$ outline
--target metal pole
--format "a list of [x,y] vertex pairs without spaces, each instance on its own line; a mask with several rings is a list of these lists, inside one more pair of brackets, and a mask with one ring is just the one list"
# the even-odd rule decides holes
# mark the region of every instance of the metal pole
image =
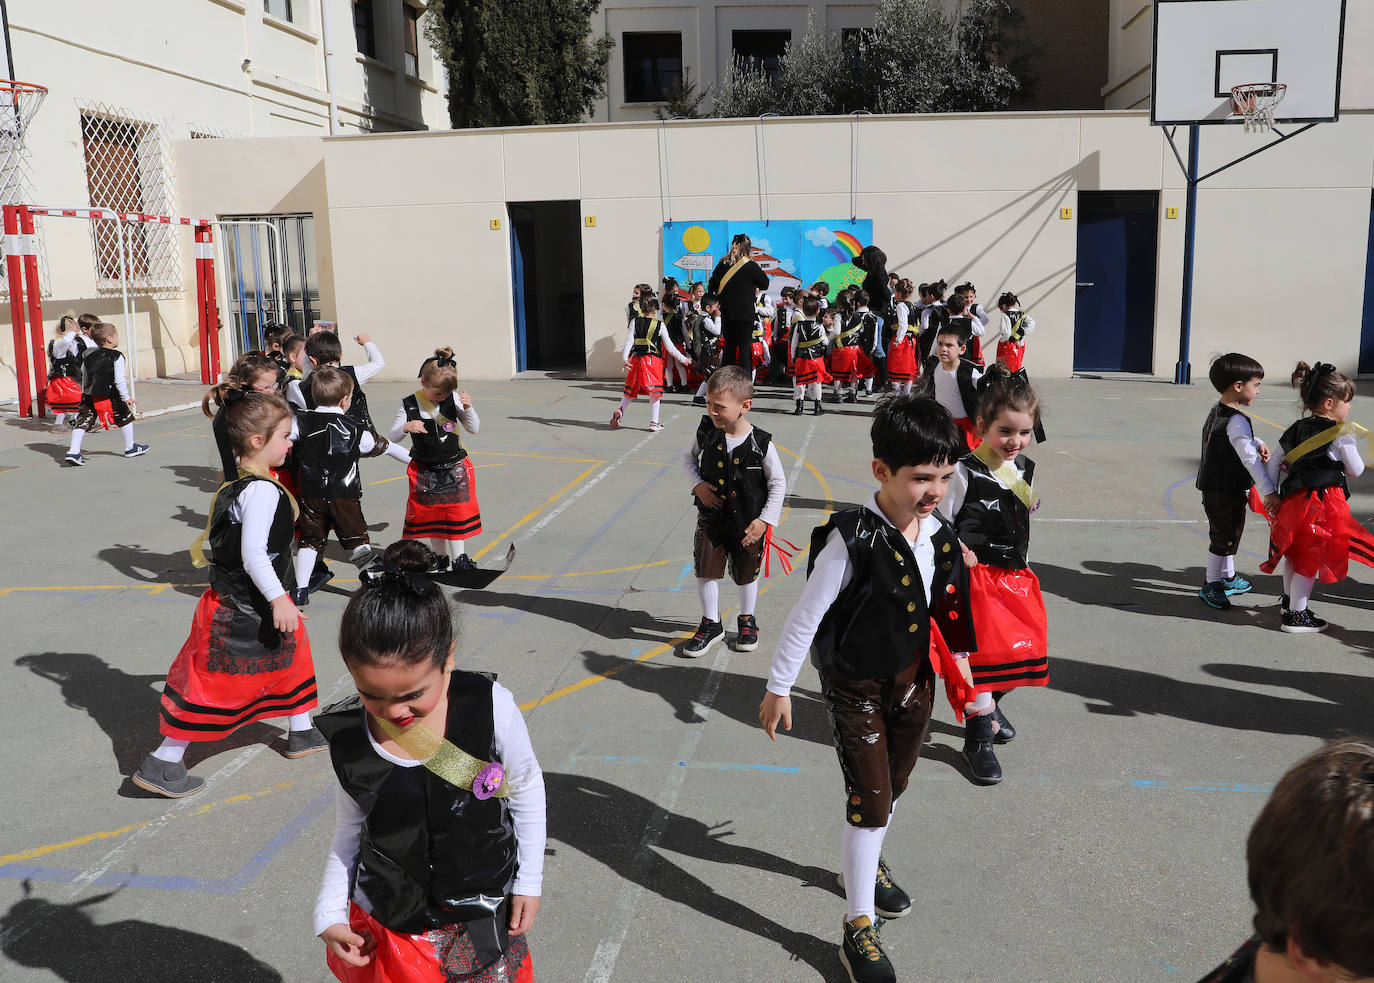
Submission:
[[5,237],[5,258],[11,305],[11,317],[14,348],[14,361],[18,392],[19,414],[26,417],[33,415],[33,397],[30,384],[24,293],[24,275],[19,235],[18,211],[16,206],[5,204],[3,208],[3,225]]
[[1175,369],[1174,384],[1179,385],[1191,384],[1190,342],[1197,200],[1200,127],[1193,125],[1190,129],[1186,220],[1185,231],[1179,348],[1179,357]]
[[[138,373],[138,349],[132,304],[129,291],[129,278],[132,271],[132,250],[131,235],[126,238],[123,219],[116,219],[115,223],[118,235],[118,245],[120,256],[122,306],[129,351],[129,374],[128,382],[131,401],[136,402],[135,386]],[[125,251],[127,240],[129,249],[127,255]]]
[[328,112],[329,134],[334,136],[339,130],[338,101],[334,81],[332,36],[329,9],[330,0],[320,0],[321,30],[326,87],[328,96]]

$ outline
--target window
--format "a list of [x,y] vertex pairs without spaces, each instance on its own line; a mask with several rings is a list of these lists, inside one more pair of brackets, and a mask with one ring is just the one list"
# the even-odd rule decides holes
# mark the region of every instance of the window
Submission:
[[419,64],[418,60],[419,48],[418,39],[419,35],[418,22],[421,12],[408,4],[403,4],[404,26],[404,67],[407,75],[414,78],[419,78]]
[[626,33],[621,36],[624,65],[625,102],[659,102],[665,100],[670,89],[682,82],[682,38],[680,33]]
[[776,77],[781,69],[780,60],[791,39],[791,32],[786,30],[778,31],[756,30],[736,30],[732,32],[733,55],[736,63],[743,62],[751,69],[761,70],[770,77]]
[[373,11],[372,0],[354,0],[353,9],[355,34],[357,49],[361,54],[371,58],[376,58],[376,50]]
[[292,13],[292,0],[263,0],[263,5],[265,13],[289,22],[293,20]]

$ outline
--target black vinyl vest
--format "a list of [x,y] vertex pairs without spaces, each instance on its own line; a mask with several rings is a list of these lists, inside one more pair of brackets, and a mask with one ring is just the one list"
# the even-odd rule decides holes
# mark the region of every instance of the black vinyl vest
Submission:
[[717,429],[709,416],[703,416],[696,432],[696,443],[699,450],[698,467],[701,476],[723,499],[721,510],[710,510],[694,497],[700,515],[710,523],[719,525],[730,534],[739,534],[753,521],[759,518],[767,500],[767,483],[764,466],[772,435],[755,427],[733,451],[727,451],[725,431]]
[[969,578],[953,528],[941,517],[939,530],[932,536],[935,553],[934,576],[929,605],[911,545],[900,532],[866,506],[834,513],[826,524],[813,530],[808,563],[808,577],[832,529],[839,530],[847,549],[852,570],[851,580],[824,615],[812,645],[812,662],[819,671],[841,678],[872,679],[894,675],[928,656],[932,616],[951,652],[977,650],[969,603]]
[[638,355],[662,355],[657,340],[657,331],[661,324],[657,319],[640,315],[635,318],[633,324],[633,332],[634,338],[631,351],[631,357]]
[[65,356],[58,358],[53,355],[54,343],[50,341],[47,347],[49,363],[48,379],[63,378],[81,379],[81,365],[84,354],[93,347],[86,339],[79,337],[75,341],[75,348]]
[[[963,505],[953,521],[960,538],[975,554],[980,562],[1006,569],[1022,569],[1028,566],[1030,511],[1012,491],[1001,486],[983,461],[969,453],[961,461],[966,467],[968,486]],[[1033,483],[1034,462],[1019,455],[1014,463],[1023,468],[1022,477],[1029,484]]]
[[[377,431],[371,417],[366,397],[357,378],[355,367],[351,365],[335,365],[349,376],[354,384],[349,408],[344,414],[359,423],[364,429],[376,435]],[[316,410],[316,405],[308,376],[301,381],[300,392],[308,410]]]
[[[274,648],[280,636],[274,627],[270,604],[255,586],[243,565],[242,548],[242,523],[231,521],[229,511],[241,494],[254,482],[269,480],[255,475],[248,475],[237,479],[217,494],[207,536],[212,564],[209,573],[210,586],[219,595],[221,602],[242,616],[251,616],[259,621],[258,638],[264,644]],[[282,493],[269,530],[267,548],[274,572],[285,590],[291,591],[295,585],[291,549],[294,536],[295,519],[287,496]]]
[[429,468],[437,468],[447,466],[462,460],[468,455],[462,444],[457,421],[458,411],[456,402],[452,394],[436,407],[440,414],[454,423],[451,431],[441,430],[437,420],[422,418],[418,399],[412,394],[403,398],[402,404],[407,420],[424,422],[426,428],[424,434],[410,434],[412,441],[411,458],[420,465]]
[[973,337],[973,317],[966,315],[960,315],[958,316],[949,316],[948,319],[949,324],[958,329],[960,334],[961,343],[967,346]]
[[1244,494],[1254,485],[1254,481],[1230,442],[1226,430],[1231,418],[1238,415],[1245,416],[1243,412],[1218,401],[1211,409],[1203,424],[1200,463],[1195,486],[1203,492],[1233,492]]
[[101,347],[86,352],[81,360],[82,394],[97,400],[110,399],[118,395],[114,368],[115,362],[123,355],[118,349]]
[[[966,418],[976,419],[979,395],[979,391],[973,380],[973,372],[977,366],[972,361],[961,358],[956,371],[956,379]],[[930,356],[924,363],[922,375],[915,389],[916,396],[931,399],[936,399],[935,378],[934,374],[939,368],[938,357]]]
[[304,411],[297,414],[298,437],[294,449],[301,496],[332,500],[361,499],[362,491],[358,462],[361,438],[364,431],[362,424],[344,414],[319,411]]
[[682,312],[678,311],[670,311],[666,313],[663,320],[664,330],[680,352],[685,350],[687,340],[685,322]]
[[1003,313],[1011,320],[1010,341],[1014,343],[1018,343],[1022,342],[1025,336],[1025,328],[1026,314],[1018,309],[1012,309]]
[[[380,757],[370,745],[361,701],[357,696],[325,709],[313,720],[329,741],[332,765],[341,787],[365,813],[354,882],[372,904],[374,917],[393,932],[418,935],[434,927],[490,917],[517,872],[517,843],[507,798],[478,799],[471,791],[455,787],[422,766],[400,767]],[[455,669],[450,675],[445,738],[480,761],[496,760],[491,677]]]
[[823,358],[825,353],[825,331],[818,321],[808,318],[804,318],[794,322],[793,329],[797,334],[797,346],[794,358],[801,359],[810,359]]
[[[1338,487],[1349,496],[1344,465],[1328,456],[1329,445],[1305,455],[1297,461],[1282,466],[1279,493],[1284,497],[1306,489],[1318,489],[1328,487]],[[1303,417],[1290,426],[1279,439],[1280,447],[1285,454],[1314,436],[1328,429],[1339,425],[1335,420],[1319,417]]]
[[870,311],[863,311],[852,314],[844,329],[837,337],[835,343],[837,347],[849,347],[860,346],[866,351],[872,351],[876,337],[877,317]]

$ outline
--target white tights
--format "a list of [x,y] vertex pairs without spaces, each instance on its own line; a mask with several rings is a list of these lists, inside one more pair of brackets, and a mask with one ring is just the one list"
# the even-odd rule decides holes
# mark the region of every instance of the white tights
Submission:
[[[160,746],[152,752],[152,756],[160,760],[175,763],[181,761],[187,748],[191,742],[188,740],[166,737]],[[308,731],[313,726],[309,713],[304,711],[287,717],[290,731]]]
[[867,916],[872,920],[876,919],[875,904],[875,885],[882,846],[888,827],[869,828],[852,826],[846,823],[842,834],[841,863],[848,906],[846,920],[851,922],[861,916]]
[[[703,610],[703,616],[708,620],[714,622],[720,621],[718,580],[698,578],[697,587]],[[739,612],[740,616],[753,615],[755,612],[759,588],[758,579],[751,583],[739,586],[740,608]]]

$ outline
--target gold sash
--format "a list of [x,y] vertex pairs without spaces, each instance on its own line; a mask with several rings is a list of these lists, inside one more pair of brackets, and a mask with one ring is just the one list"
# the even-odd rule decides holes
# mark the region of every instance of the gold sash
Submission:
[[[472,790],[478,777],[491,763],[478,759],[464,751],[433,730],[419,723],[403,729],[384,719],[372,716],[380,729],[409,755],[438,777],[456,787],[465,790]],[[509,789],[503,772],[500,784],[490,797],[508,797]]]
[[1308,454],[1321,449],[1343,436],[1353,434],[1366,441],[1366,450],[1369,451],[1370,431],[1357,423],[1347,422],[1326,429],[1293,448],[1284,455],[1281,464],[1291,465]]
[[1011,462],[1005,461],[985,442],[973,451],[974,456],[988,468],[994,477],[1011,490],[1028,510],[1033,510],[1038,503],[1035,499],[1032,486],[1024,480]]
[[[417,402],[422,411],[429,414],[442,431],[446,425],[456,422],[444,416],[433,402],[429,400],[422,388],[414,393]],[[456,433],[456,429],[450,432]]]
[[716,293],[719,294],[723,292],[726,285],[742,267],[751,261],[751,256],[746,255],[739,258],[727,271],[722,277],[717,289]]
[[[217,489],[213,496],[205,528],[191,545],[190,550],[193,566],[198,569],[208,566],[209,562],[204,553],[204,544],[208,536],[215,513],[215,507],[220,493],[235,481],[224,481]],[[240,466],[236,481],[248,475],[254,475],[269,481],[275,484],[291,505],[294,520],[299,518],[299,505],[292,494],[267,470]]]

